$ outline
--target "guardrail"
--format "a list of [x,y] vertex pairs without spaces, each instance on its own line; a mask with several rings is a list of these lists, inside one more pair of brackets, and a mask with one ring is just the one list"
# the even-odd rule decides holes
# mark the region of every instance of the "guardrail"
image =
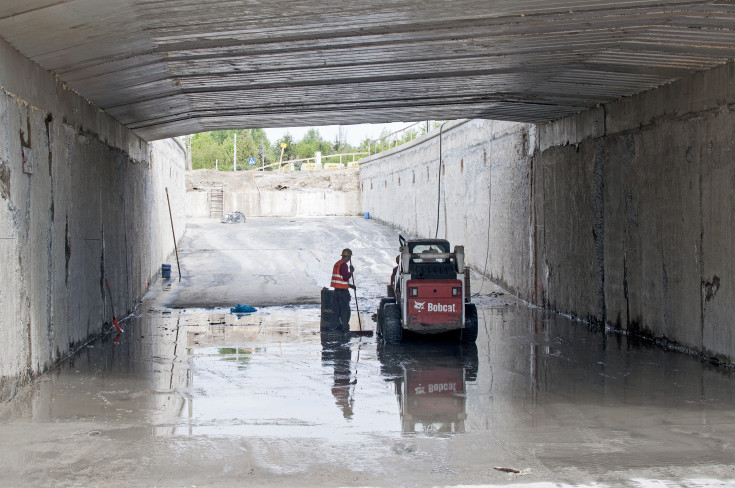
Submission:
[[[315,171],[317,165],[316,160],[320,159],[325,169],[329,169],[340,166],[344,167],[345,165],[342,159],[352,157],[352,161],[348,161],[346,165],[351,166],[357,162],[356,156],[360,156],[369,155],[369,152],[355,152],[353,153],[344,153],[340,154],[324,155],[317,157],[294,159],[293,160],[281,161],[255,168],[254,171],[261,171],[267,169],[265,168],[277,167],[278,171],[282,171],[285,165],[289,166],[289,171],[293,171],[295,163],[302,163],[301,167],[303,171],[304,165],[313,165]],[[339,163],[324,163],[324,160],[332,159],[334,158],[339,158]]]

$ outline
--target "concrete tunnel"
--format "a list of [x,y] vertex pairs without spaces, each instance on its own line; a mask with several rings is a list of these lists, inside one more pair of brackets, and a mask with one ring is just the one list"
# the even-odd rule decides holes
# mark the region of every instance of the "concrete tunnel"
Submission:
[[[470,265],[524,301],[625,334],[646,336],[662,345],[731,365],[735,360],[732,316],[735,308],[734,218],[735,11],[729,2],[680,0],[659,2],[641,0],[618,5],[603,1],[423,2],[267,2],[193,2],[11,0],[0,5],[0,399],[7,402],[24,386],[100,333],[113,304],[121,316],[135,306],[173,254],[168,201],[176,230],[186,227],[186,148],[179,136],[220,128],[267,127],[437,119],[454,121],[414,142],[363,160],[360,167],[360,212],[420,236],[438,235],[466,245]],[[104,281],[110,281],[112,305]]]

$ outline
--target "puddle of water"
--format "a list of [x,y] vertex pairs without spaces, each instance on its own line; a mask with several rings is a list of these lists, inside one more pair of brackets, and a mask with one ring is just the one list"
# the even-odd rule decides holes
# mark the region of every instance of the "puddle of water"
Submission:
[[[143,305],[141,314],[125,320],[123,336],[107,335],[40,380],[0,412],[1,485],[57,483],[115,486],[111,473],[125,467],[125,481],[178,486],[209,476],[210,486],[242,478],[287,485],[296,481],[306,485],[361,484],[375,486],[443,485],[506,482],[516,476],[492,469],[498,465],[520,469],[528,482],[569,481],[576,483],[615,479],[635,487],[631,479],[688,479],[692,472],[713,479],[732,479],[735,454],[735,390],[730,371],[705,365],[693,357],[636,344],[623,337],[604,336],[561,317],[519,306],[480,306],[480,333],[476,344],[417,342],[391,346],[379,345],[376,337],[322,335],[319,330],[319,307],[273,307],[237,317],[226,309],[165,310]],[[169,465],[160,474],[154,466]]]

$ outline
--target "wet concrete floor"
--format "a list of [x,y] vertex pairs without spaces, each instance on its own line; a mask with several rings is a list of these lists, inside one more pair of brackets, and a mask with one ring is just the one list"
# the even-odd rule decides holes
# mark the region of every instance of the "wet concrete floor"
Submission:
[[[179,285],[175,278],[157,282],[137,311],[123,321],[124,334],[108,333],[35,382],[0,411],[0,486],[155,486],[159,487],[224,486],[370,486],[393,487],[478,485],[491,486],[735,486],[735,379],[731,370],[710,365],[696,358],[616,335],[590,330],[585,324],[524,305],[474,275],[481,329],[476,345],[414,341],[396,346],[381,346],[375,337],[320,334],[318,304],[277,304],[243,315],[230,314],[229,307],[173,308],[166,306]],[[372,329],[371,308],[388,277],[362,266],[360,277],[365,295],[361,324]],[[351,225],[351,231],[368,239],[378,233],[389,241],[395,231],[370,221],[333,219],[332,226]],[[260,223],[247,222],[254,233]]]

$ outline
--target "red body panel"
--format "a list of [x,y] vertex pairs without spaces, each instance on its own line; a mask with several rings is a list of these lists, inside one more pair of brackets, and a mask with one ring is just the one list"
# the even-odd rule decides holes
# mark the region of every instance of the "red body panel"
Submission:
[[[418,332],[429,332],[434,333],[463,328],[463,307],[462,280],[408,280],[406,285],[407,299],[407,305],[405,327],[410,330]],[[410,296],[409,291],[415,287],[418,291],[418,296]],[[456,296],[452,296],[452,288],[460,288],[460,293]]]
[[465,386],[463,368],[440,368],[414,371],[408,370],[404,372],[404,400],[402,404],[402,422],[404,432],[415,432],[418,426],[426,430],[430,425],[432,430],[440,432],[464,432],[465,406]]

